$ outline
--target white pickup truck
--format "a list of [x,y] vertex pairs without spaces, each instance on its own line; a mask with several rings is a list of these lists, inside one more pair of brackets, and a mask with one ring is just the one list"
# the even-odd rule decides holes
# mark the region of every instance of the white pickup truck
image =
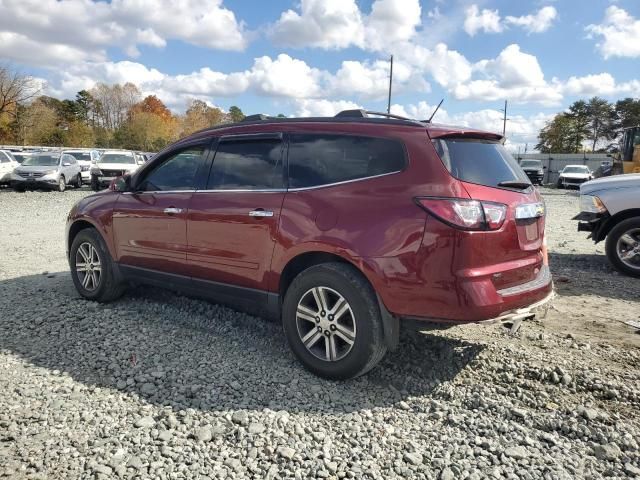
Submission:
[[591,232],[589,236],[597,243],[606,239],[605,247],[607,256],[612,265],[620,272],[633,276],[640,277],[640,174],[626,174],[606,177],[586,182],[580,186],[580,212],[573,220],[579,220],[578,230]]

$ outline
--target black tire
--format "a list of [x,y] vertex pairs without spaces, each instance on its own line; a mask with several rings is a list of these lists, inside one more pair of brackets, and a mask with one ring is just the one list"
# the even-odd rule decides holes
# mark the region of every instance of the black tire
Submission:
[[[286,292],[282,313],[283,328],[289,344],[294,353],[306,368],[317,375],[328,379],[341,380],[354,378],[364,374],[373,368],[386,354],[387,348],[384,338],[382,318],[374,290],[360,272],[350,265],[338,263],[327,263],[308,268],[295,278]],[[317,287],[325,287],[339,293],[348,303],[353,313],[356,335],[350,350],[344,357],[334,361],[322,360],[310,352],[304,344],[298,331],[297,314],[298,304],[306,293]],[[322,337],[323,342],[329,341]]]
[[13,190],[16,192],[20,193],[24,193],[26,188],[15,185],[17,186],[13,186]]
[[62,175],[61,175],[58,181],[58,183],[57,190],[60,192],[64,192],[66,189],[67,184],[66,181],[65,177]]
[[[606,254],[610,262],[615,269],[624,274],[635,277],[640,277],[640,263],[638,268],[634,268],[624,263],[622,259],[619,256],[617,249],[618,240],[625,234],[633,230],[640,230],[640,217],[634,217],[622,221],[613,227],[607,237],[605,246]],[[635,238],[638,238],[637,234]]]
[[82,187],[82,181],[81,174],[78,174],[76,178],[76,180],[73,187],[77,189]]
[[[125,287],[116,276],[112,259],[100,234],[93,228],[87,228],[79,232],[74,239],[70,249],[69,261],[73,283],[80,295],[87,299],[102,302],[109,302],[118,298],[123,294]],[[82,281],[76,267],[76,259],[80,246],[87,243],[90,244],[95,250],[100,261],[101,269],[100,276],[97,282],[97,287],[93,289],[88,289],[83,286]]]
[[91,183],[90,183],[92,191],[99,191],[100,188],[98,179],[97,177],[92,175],[91,178]]

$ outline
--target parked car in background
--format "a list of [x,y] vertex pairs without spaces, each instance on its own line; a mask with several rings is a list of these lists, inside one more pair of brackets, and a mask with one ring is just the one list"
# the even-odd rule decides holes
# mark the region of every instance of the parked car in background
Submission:
[[25,159],[30,157],[32,154],[29,152],[12,152],[13,156],[18,163],[21,164]]
[[559,188],[578,187],[583,183],[593,179],[593,172],[585,165],[566,165],[560,173],[557,184]]
[[16,160],[11,152],[7,150],[0,150],[0,185],[5,186],[10,184],[13,171],[19,164]]
[[109,184],[114,178],[135,172],[144,162],[139,154],[129,151],[108,150],[104,152],[96,162],[91,166],[90,173],[90,180],[91,188],[96,191]]
[[97,150],[85,149],[70,149],[63,152],[72,156],[76,159],[81,168],[81,174],[83,183],[89,184],[91,179],[90,171],[92,163],[94,163],[98,160],[100,156]]
[[11,179],[11,185],[17,191],[22,191],[33,188],[41,188],[56,189],[63,192],[69,184],[77,188],[82,186],[81,171],[80,166],[73,156],[59,152],[52,151],[36,153],[27,158],[15,169]]
[[544,177],[544,168],[541,160],[524,160],[519,164],[523,170],[532,183],[536,185],[542,185]]
[[[206,297],[248,312],[282,319],[285,336],[295,354],[308,369],[327,378],[343,379],[361,375],[378,363],[388,349],[395,348],[402,319],[427,320],[451,325],[493,319],[516,321],[532,317],[533,309],[552,297],[551,275],[543,255],[545,212],[540,194],[502,144],[502,135],[465,128],[440,126],[408,119],[374,118],[361,111],[344,111],[335,118],[285,119],[250,117],[242,123],[204,130],[173,144],[132,175],[119,178],[106,190],[79,201],[68,214],[67,253],[75,286],[84,298],[105,302],[119,297],[128,281],[148,283]],[[130,158],[118,153],[118,168]],[[111,160],[108,151],[97,165]]]
[[590,232],[589,237],[597,243],[606,239],[605,248],[607,256],[610,262],[618,271],[633,276],[640,277],[640,174],[626,174],[606,177],[587,182],[580,186],[580,212],[574,219],[579,221],[578,230]]

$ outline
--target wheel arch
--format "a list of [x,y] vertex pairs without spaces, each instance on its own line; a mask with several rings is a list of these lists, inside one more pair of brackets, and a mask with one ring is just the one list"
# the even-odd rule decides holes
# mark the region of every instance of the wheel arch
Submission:
[[605,239],[614,227],[621,222],[628,219],[636,217],[640,217],[640,208],[636,208],[632,209],[624,210],[615,214],[608,219],[600,228],[597,232],[595,236],[595,241],[599,242]]
[[[105,234],[103,230],[97,225],[92,221],[84,217],[76,219],[68,228],[67,241],[67,253],[69,254],[72,244],[76,236],[82,231],[91,228],[96,230],[96,231],[101,237],[104,243],[108,250],[112,249],[110,243],[106,241]],[[110,251],[110,255],[114,258],[114,252]]]
[[288,260],[281,272],[278,283],[278,290],[280,301],[282,302],[289,286],[294,279],[298,275],[308,268],[325,263],[341,263],[352,266],[365,280],[371,287],[377,299],[383,323],[385,341],[389,349],[393,350],[397,347],[399,340],[399,319],[391,314],[386,307],[381,297],[377,291],[371,278],[366,274],[364,266],[358,262],[346,257],[333,252],[318,250],[313,250],[297,254]]

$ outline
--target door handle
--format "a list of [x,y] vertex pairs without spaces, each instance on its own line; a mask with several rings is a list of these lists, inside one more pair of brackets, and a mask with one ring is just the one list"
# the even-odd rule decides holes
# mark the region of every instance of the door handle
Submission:
[[273,217],[274,214],[273,211],[269,211],[262,209],[256,209],[249,212],[249,216],[252,217],[262,218],[267,217]]
[[164,209],[164,213],[170,215],[178,214],[182,213],[183,210],[181,208],[169,207]]

